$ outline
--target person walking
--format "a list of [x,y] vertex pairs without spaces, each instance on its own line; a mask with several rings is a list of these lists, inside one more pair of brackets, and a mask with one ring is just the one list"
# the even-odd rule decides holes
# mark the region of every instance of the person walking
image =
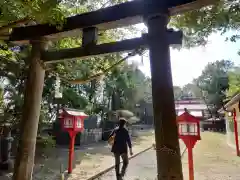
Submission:
[[[114,138],[112,147],[111,151],[114,155],[115,159],[115,169],[117,180],[121,180],[124,176],[129,163],[128,154],[128,147],[129,149],[131,157],[133,154],[132,149],[132,145],[129,133],[127,129],[125,127],[126,123],[126,119],[120,117],[119,120],[119,126],[116,128],[114,130],[110,135],[110,138]],[[120,174],[120,158],[122,158],[123,164]]]

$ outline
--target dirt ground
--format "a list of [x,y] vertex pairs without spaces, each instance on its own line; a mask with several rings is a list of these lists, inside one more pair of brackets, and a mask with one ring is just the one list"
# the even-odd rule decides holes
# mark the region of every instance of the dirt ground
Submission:
[[[237,157],[235,150],[227,145],[226,140],[226,135],[218,133],[205,132],[201,135],[203,139],[196,144],[193,152],[194,156],[194,160],[195,180],[240,180],[240,157]],[[93,146],[84,147],[75,151],[75,168],[71,176],[68,177],[67,180],[85,180],[113,165],[114,161],[110,149],[106,143],[100,143]],[[129,168],[125,179],[130,180],[156,180],[156,153],[154,150],[150,150],[130,160]],[[51,156],[43,161],[38,161],[35,166],[33,180],[60,180],[60,167],[62,163],[65,170],[67,167],[67,161],[68,149],[55,150],[55,156]],[[154,134],[150,133],[135,139],[134,140],[134,154],[151,146],[154,141]],[[184,180],[188,180],[188,167],[187,150],[182,159],[184,178]],[[115,180],[114,171],[110,171],[102,176],[101,179],[108,180]],[[181,147],[182,151],[185,149],[181,142]],[[0,177],[1,180],[5,180],[5,178]],[[12,178],[7,178],[6,180],[10,180]]]
[[[102,143],[97,143],[87,146],[82,147],[75,149],[75,153],[74,157],[75,157],[73,173],[65,179],[72,180],[82,180],[87,179],[111,166],[114,163],[112,153],[110,152],[110,148],[106,142],[100,142]],[[55,148],[50,150],[45,154],[44,158],[36,158],[35,163],[33,175],[33,180],[59,180],[61,176],[61,169],[66,172],[68,165],[68,148],[62,149],[64,148]],[[133,148],[135,154],[149,147],[153,144],[154,140],[154,135],[152,130],[144,133],[138,137],[132,138],[133,144]],[[10,180],[13,173],[9,173],[2,176],[0,174],[0,180]]]
[[[235,156],[235,151],[226,144],[226,136],[218,133],[204,132],[202,135],[202,140],[197,143],[194,149],[194,158],[195,180],[240,180],[240,172],[239,174],[240,166],[240,157]],[[156,153],[154,150],[150,150],[145,153],[138,156],[130,161],[129,167],[126,175],[125,180],[155,180],[157,175],[156,158]],[[184,178],[184,180],[189,180],[188,175],[188,161],[187,150],[182,159]],[[113,170],[98,178],[104,180],[115,180],[115,174],[114,170]],[[184,152],[185,146],[181,142],[181,152]]]
[[[94,149],[92,148],[87,151],[89,154],[88,153],[89,157],[88,159],[83,159],[81,163],[78,163],[73,171],[73,173],[66,179],[71,180],[86,180],[106,169],[113,165],[114,165],[114,159],[109,147],[106,144],[105,148]],[[154,135],[152,131],[149,132],[137,138],[133,138],[133,150],[135,154],[136,154],[150,147],[154,142]]]
[[[195,180],[240,180],[240,157],[236,156],[235,150],[228,146],[226,142],[226,135],[217,133],[205,132],[202,135],[202,140],[198,142],[195,146],[193,154],[194,158]],[[188,180],[188,173],[187,154],[185,154],[182,161],[185,179]]]

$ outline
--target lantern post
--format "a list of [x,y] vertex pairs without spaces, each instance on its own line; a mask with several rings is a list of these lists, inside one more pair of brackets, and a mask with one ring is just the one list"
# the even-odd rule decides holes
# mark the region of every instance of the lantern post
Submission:
[[239,146],[238,131],[237,119],[236,114],[236,110],[234,107],[233,111],[232,116],[233,114],[234,127],[235,141],[236,148],[236,152],[237,156],[240,156]]
[[68,167],[68,172],[69,174],[72,173],[73,165],[72,161],[73,163],[74,153],[74,149],[75,141],[76,133],[78,133],[74,131],[70,133],[69,131],[70,140],[69,149],[69,151]]
[[201,140],[200,133],[200,120],[197,118],[188,113],[186,108],[185,107],[185,112],[179,116],[177,118],[178,129],[179,137],[185,144],[188,150],[188,155],[189,173],[189,180],[194,180],[194,172],[193,153],[193,149],[195,145],[198,140]]
[[87,116],[85,113],[81,112],[75,112],[77,111],[63,109],[61,116],[61,123],[63,131],[69,132],[68,133],[70,138],[69,149],[68,169],[68,171],[69,175],[70,174],[72,173],[73,165],[74,154],[75,138],[77,134],[78,133],[83,131],[84,129],[84,118],[88,117]]

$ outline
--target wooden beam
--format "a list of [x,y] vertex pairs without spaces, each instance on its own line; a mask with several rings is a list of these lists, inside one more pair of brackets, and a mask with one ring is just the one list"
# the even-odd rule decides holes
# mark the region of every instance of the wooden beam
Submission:
[[[141,38],[137,38],[124,40],[117,42],[108,43],[104,44],[96,45],[92,45],[91,48],[85,47],[74,48],[66,49],[55,51],[46,51],[42,52],[41,60],[42,59],[46,63],[53,63],[62,61],[66,59],[81,58],[85,58],[90,56],[94,56],[103,54],[107,54],[117,52],[131,51],[132,50],[141,47],[146,47],[148,43],[148,35],[144,34]],[[176,32],[171,29],[167,31],[168,41],[169,39],[169,44],[181,44],[182,40],[182,35],[183,35],[181,31],[176,31]]]
[[194,9],[199,8],[206,5],[211,4],[217,0],[169,0],[165,2],[164,6],[162,1],[155,0],[151,5],[146,11],[146,0],[136,0],[134,1],[126,2],[121,4],[106,8],[91,12],[78,15],[72,17],[66,18],[66,22],[61,30],[52,25],[47,24],[43,24],[24,27],[20,27],[14,28],[10,36],[9,40],[18,42],[19,41],[29,40],[41,36],[47,36],[50,38],[63,37],[62,33],[69,31],[91,27],[96,27],[100,30],[105,30],[136,24],[143,22],[142,16],[146,13],[154,14],[160,12],[163,8],[163,6],[168,8],[171,15],[182,13]]
[[145,46],[146,44],[146,39],[142,38],[134,38],[136,39],[124,40],[122,41],[109,43],[91,46],[91,48],[85,47],[66,49],[55,51],[50,51],[42,52],[42,57],[41,57],[44,61],[46,63],[54,63],[62,61],[67,59],[80,58],[84,58],[92,56],[94,56],[102,54],[107,54],[117,52],[129,51],[134,49],[138,47]]

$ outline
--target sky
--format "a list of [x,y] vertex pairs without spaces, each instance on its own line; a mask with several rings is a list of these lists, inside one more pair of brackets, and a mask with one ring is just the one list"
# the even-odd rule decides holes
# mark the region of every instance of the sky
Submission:
[[[213,62],[215,61],[224,59],[233,61],[236,65],[240,65],[240,57],[237,53],[240,48],[240,41],[236,42],[237,43],[225,41],[226,36],[232,35],[228,33],[222,37],[220,34],[212,34],[209,38],[209,43],[204,47],[199,47],[188,49],[183,49],[179,50],[173,49],[170,50],[171,61],[173,84],[179,86],[183,86],[188,83],[189,83],[195,78],[201,75],[201,73],[204,68],[209,62]],[[147,76],[151,76],[148,54],[143,57],[143,65],[141,62],[142,57],[136,56],[131,58],[130,61],[135,61],[139,63],[139,67]],[[141,27],[144,25],[140,25],[140,29]]]

